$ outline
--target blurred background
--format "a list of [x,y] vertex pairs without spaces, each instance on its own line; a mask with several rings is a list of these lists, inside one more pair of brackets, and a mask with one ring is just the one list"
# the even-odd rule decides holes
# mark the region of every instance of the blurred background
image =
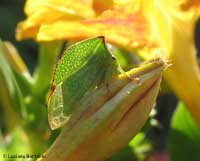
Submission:
[[[37,44],[32,40],[28,40],[20,42],[16,41],[15,36],[15,30],[17,23],[25,18],[24,12],[23,11],[25,0],[0,0],[0,38],[5,41],[9,41],[13,43],[17,48],[22,57],[26,63],[31,73],[33,73],[35,67],[37,63]],[[177,100],[175,96],[171,94],[167,93],[163,93],[165,94],[160,95],[157,102],[156,107],[157,111],[155,116],[154,116],[157,121],[159,122],[159,126],[156,126],[150,129],[147,136],[150,138],[148,139],[154,140],[155,148],[158,151],[165,151],[167,145],[167,141],[166,141],[170,128],[170,120],[177,104]],[[196,46],[198,50],[198,57],[200,54],[200,20],[197,24],[195,38]],[[1,107],[0,110],[0,128],[3,129],[3,124]]]
[[19,52],[27,64],[29,68],[30,71],[33,72],[34,67],[36,63],[37,57],[37,45],[34,41],[28,40],[20,42],[16,41],[15,36],[15,30],[17,23],[25,18],[25,16],[23,10],[25,2],[25,0],[1,0],[0,3],[0,38],[5,41],[9,41],[13,43],[17,48]]

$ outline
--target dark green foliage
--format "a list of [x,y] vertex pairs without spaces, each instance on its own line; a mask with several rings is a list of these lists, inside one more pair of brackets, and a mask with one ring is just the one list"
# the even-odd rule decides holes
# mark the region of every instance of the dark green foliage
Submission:
[[187,110],[185,105],[181,103],[180,103],[173,117],[172,124],[172,129],[170,135],[169,144],[169,148],[172,161],[200,161],[200,129],[195,122],[188,111]]

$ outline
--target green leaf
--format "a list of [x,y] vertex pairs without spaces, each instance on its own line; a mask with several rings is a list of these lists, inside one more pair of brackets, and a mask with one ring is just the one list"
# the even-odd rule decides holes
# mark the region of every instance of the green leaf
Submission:
[[31,87],[33,83],[32,82],[32,78],[28,75],[23,75],[18,72],[11,66],[10,68],[12,69],[12,72],[17,83],[23,96],[26,97],[24,96],[30,95],[31,91]]
[[23,101],[23,97],[19,87],[16,81],[15,77],[11,68],[4,56],[3,51],[4,53],[4,47],[2,42],[0,42],[0,93],[1,95],[0,100],[4,108],[4,110],[7,120],[7,122],[13,122],[14,124],[15,120],[14,118],[15,116],[18,117],[13,113],[17,113],[18,116],[22,117],[26,117],[26,113],[25,106]]
[[32,78],[25,64],[17,50],[13,44],[9,42],[5,42],[5,41],[1,43],[1,53],[4,58],[9,65],[12,70],[12,72],[22,93],[24,97],[25,96],[30,94],[30,88],[32,84]]
[[62,57],[59,61],[56,67],[54,74],[52,86],[48,102],[48,110],[49,122],[52,129],[58,128],[59,127],[66,123],[70,115],[76,107],[77,101],[81,99],[86,93],[100,86],[103,81],[108,81],[112,78],[118,74],[118,64],[115,58],[111,55],[107,49],[104,41],[104,37],[98,37],[96,38],[88,39],[84,41],[75,44],[65,51]]
[[176,111],[173,117],[172,122],[172,129],[170,133],[169,148],[170,153],[172,161],[199,161],[200,159],[200,152],[199,154],[200,146],[200,129],[190,114],[187,110],[187,108],[183,103],[179,103]]

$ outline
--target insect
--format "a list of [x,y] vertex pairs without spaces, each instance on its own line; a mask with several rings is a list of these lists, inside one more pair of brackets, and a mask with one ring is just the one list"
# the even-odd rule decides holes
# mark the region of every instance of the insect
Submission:
[[61,58],[58,62],[54,71],[53,81],[47,102],[48,110],[48,118],[51,129],[55,129],[60,127],[64,125],[70,118],[74,110],[75,106],[80,99],[89,91],[98,88],[103,82],[108,81],[119,74],[121,70],[119,69],[120,67],[117,61],[113,55],[109,52],[105,44],[104,37],[100,36],[100,37],[88,39],[80,42],[73,45],[65,51]]

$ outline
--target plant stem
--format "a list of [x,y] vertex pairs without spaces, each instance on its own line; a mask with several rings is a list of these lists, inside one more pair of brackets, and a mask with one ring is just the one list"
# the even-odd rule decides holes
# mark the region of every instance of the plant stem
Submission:
[[53,68],[58,55],[60,53],[61,49],[63,43],[60,41],[56,41],[51,42],[45,42],[41,43],[39,51],[39,58],[38,67],[35,72],[34,78],[35,80],[33,89],[33,93],[38,96],[44,96],[44,93],[45,95],[47,89],[49,88],[53,73]]

